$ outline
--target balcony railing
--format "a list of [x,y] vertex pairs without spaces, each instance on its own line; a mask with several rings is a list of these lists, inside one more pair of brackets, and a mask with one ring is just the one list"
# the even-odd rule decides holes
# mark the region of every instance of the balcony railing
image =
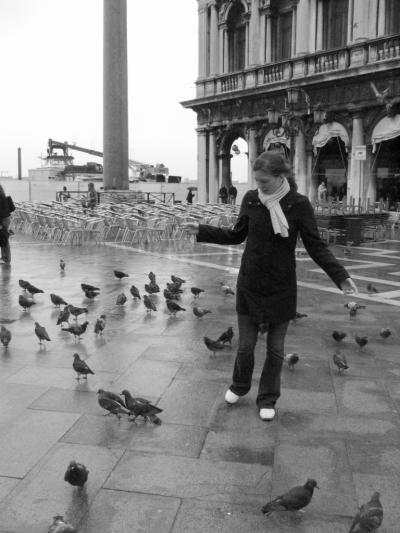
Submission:
[[322,74],[333,75],[338,72],[348,69],[371,66],[384,62],[400,59],[400,34],[392,36],[375,39],[333,50],[318,52],[280,62],[271,63],[242,71],[218,76],[197,82],[197,97],[207,96],[238,91],[245,89],[282,83],[294,79],[305,78]]

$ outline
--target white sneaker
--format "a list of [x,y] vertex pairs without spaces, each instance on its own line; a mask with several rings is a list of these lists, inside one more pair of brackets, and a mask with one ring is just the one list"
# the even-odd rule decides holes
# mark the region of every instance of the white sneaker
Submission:
[[259,411],[259,415],[262,420],[267,421],[272,421],[274,418],[276,413],[274,408],[261,408]]
[[239,396],[231,391],[232,390],[228,389],[225,394],[225,401],[229,404],[235,404],[239,400],[240,396]]

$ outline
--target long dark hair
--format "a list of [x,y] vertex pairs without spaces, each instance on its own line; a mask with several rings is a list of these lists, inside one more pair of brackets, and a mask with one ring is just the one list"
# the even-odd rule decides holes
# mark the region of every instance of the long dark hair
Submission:
[[291,174],[291,170],[289,165],[286,159],[280,154],[275,152],[269,151],[265,151],[258,156],[255,161],[253,165],[253,171],[261,170],[275,177],[283,176],[287,179],[291,189],[297,191],[297,185],[294,179]]

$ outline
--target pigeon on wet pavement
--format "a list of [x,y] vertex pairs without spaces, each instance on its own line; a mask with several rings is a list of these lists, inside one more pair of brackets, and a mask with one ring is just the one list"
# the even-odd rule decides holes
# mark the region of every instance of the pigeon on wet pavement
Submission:
[[35,322],[35,333],[39,340],[39,343],[40,345],[44,344],[41,342],[45,340],[49,342],[51,341],[51,340],[45,328],[46,327],[41,326],[38,322]]
[[341,342],[347,335],[345,332],[341,332],[336,330],[334,330],[332,334],[333,339],[337,342]]
[[341,354],[339,350],[338,350],[334,352],[333,357],[333,362],[336,366],[338,369],[338,373],[340,376],[343,372],[343,371],[349,368],[345,355]]
[[75,341],[76,341],[77,337],[80,341],[81,334],[82,336],[85,332],[89,323],[90,322],[86,321],[81,324],[76,323],[72,324],[65,328],[62,327],[61,329],[74,335]]
[[350,317],[355,317],[359,309],[366,309],[366,306],[358,304],[357,302],[352,301],[345,304],[344,305],[345,308],[349,309],[349,313]]
[[19,283],[19,286],[26,292],[27,290],[28,285],[29,287],[29,282],[22,279],[20,279],[18,283]]
[[179,300],[180,298],[180,297],[179,293],[174,293],[168,290],[169,289],[164,289],[163,294],[165,299],[168,300]]
[[379,293],[379,292],[370,282],[367,286],[367,291],[369,295],[375,294]]
[[230,346],[227,346],[221,342],[215,341],[204,335],[203,339],[206,346],[213,354],[215,356],[216,353],[225,349],[230,348]]
[[161,425],[162,421],[157,415],[161,413],[163,410],[151,404],[149,401],[142,398],[133,398],[130,392],[126,389],[121,392],[125,399],[125,404],[127,408],[134,417],[132,421],[135,421],[138,416],[143,417],[146,421],[148,420],[153,423],[157,425]]
[[172,300],[166,300],[166,304],[170,314],[175,315],[179,311],[186,311],[186,309],[182,307],[174,301]]
[[73,368],[77,374],[77,378],[75,379],[79,380],[82,376],[85,379],[87,379],[87,375],[90,374],[95,375],[95,374],[86,363],[85,361],[80,358],[79,354],[75,353],[74,354]]
[[82,308],[76,307],[72,305],[68,305],[68,308],[70,312],[75,318],[76,321],[78,317],[78,316],[85,313],[88,314],[88,309],[86,308]]
[[117,297],[116,301],[116,305],[118,306],[122,306],[126,303],[127,299],[126,295],[124,293],[120,293]]
[[53,522],[50,526],[48,530],[48,533],[78,533],[78,530],[72,526],[72,524],[65,522],[64,517],[61,515],[56,515],[53,520]]
[[383,339],[387,339],[391,334],[391,330],[387,327],[380,329],[380,337]]
[[28,282],[26,289],[32,296],[32,298],[35,294],[44,293],[44,291],[43,290],[36,287]]
[[151,270],[148,275],[149,280],[152,282],[156,282],[156,277],[155,272],[154,274]]
[[181,284],[186,283],[186,280],[183,279],[177,276],[173,275],[170,276],[171,280],[173,283],[177,283]]
[[288,369],[293,370],[295,365],[298,363],[299,359],[299,357],[297,353],[290,353],[286,355],[284,359],[288,365]]
[[368,339],[367,336],[362,336],[356,335],[355,338],[355,340],[358,345],[360,349],[360,350],[368,343]]
[[129,275],[123,272],[118,270],[114,270],[114,275],[117,279],[122,280],[122,278],[127,277],[129,277]]
[[70,462],[64,475],[64,480],[74,486],[81,487],[87,482],[88,478],[89,471],[86,466],[74,460]]
[[59,265],[60,267],[60,269],[63,273],[65,270],[66,264],[64,260],[62,259],[60,259]]
[[102,314],[96,321],[94,328],[94,331],[96,335],[98,334],[102,335],[106,325],[106,315]]
[[308,317],[308,315],[304,313],[301,313],[296,311],[294,319],[296,322],[296,320],[300,320],[300,319]]
[[1,324],[0,331],[0,341],[3,345],[4,347],[8,347],[12,337],[11,331],[2,325]]
[[70,312],[68,306],[66,306],[60,313],[57,320],[57,325],[62,325],[64,322],[69,323]]
[[83,292],[90,291],[95,291],[93,292],[100,291],[100,288],[92,285],[91,284],[81,283],[81,287]]
[[211,310],[195,306],[194,308],[193,306],[193,311],[194,315],[198,318],[201,318],[205,315],[212,312],[211,311]]
[[221,289],[225,296],[226,295],[233,295],[235,294],[231,287],[223,282],[220,282],[221,286]]
[[61,297],[53,293],[51,293],[50,296],[50,298],[52,302],[56,307],[60,307],[62,305],[68,305],[68,303]]
[[98,395],[98,403],[101,407],[109,412],[105,416],[108,414],[114,414],[119,419],[121,418],[121,414],[125,414],[129,416],[130,412],[124,405],[120,397],[103,389],[99,389],[97,393]]
[[145,284],[144,287],[145,291],[149,294],[155,294],[161,291],[160,290],[159,286],[155,283],[151,282],[149,284]]
[[156,311],[157,311],[157,309],[155,305],[149,297],[148,295],[144,295],[143,298],[143,302],[146,308],[147,312]]
[[92,300],[96,298],[100,293],[96,291],[88,289],[84,291],[85,297],[86,298]]
[[138,289],[133,284],[130,288],[130,292],[134,299],[141,299],[141,297]]
[[349,533],[371,533],[377,531],[383,521],[383,508],[380,499],[380,493],[375,491],[368,503],[362,505],[359,511],[356,515],[350,528]]
[[29,308],[37,303],[33,300],[34,299],[29,298],[22,294],[20,294],[18,299],[19,305],[26,311],[27,309],[31,309]]
[[168,290],[174,293],[183,293],[183,289],[181,289],[181,284],[179,283],[176,282],[172,283],[167,283],[166,286]]
[[198,298],[201,293],[206,291],[203,289],[196,287],[191,287],[191,293],[195,296],[193,297]]
[[217,342],[221,342],[225,344],[227,341],[231,346],[232,342],[232,339],[234,335],[233,330],[233,329],[230,325],[230,327],[219,336],[221,337],[218,337]]
[[310,503],[313,495],[314,488],[318,488],[317,483],[314,479],[308,479],[306,483],[302,486],[298,486],[294,487],[284,494],[267,503],[262,509],[262,513],[268,516],[273,512],[278,510],[297,511],[302,509]]

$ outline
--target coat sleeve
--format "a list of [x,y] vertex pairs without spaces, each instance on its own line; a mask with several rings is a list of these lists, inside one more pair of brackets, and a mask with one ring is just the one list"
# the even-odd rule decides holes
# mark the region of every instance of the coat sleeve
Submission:
[[238,219],[234,227],[231,229],[220,228],[209,225],[199,224],[199,232],[197,236],[197,242],[207,242],[211,243],[232,245],[241,243],[246,239],[248,231],[248,216],[245,212],[245,202],[246,194],[242,201],[242,202]]
[[307,198],[304,198],[302,202],[298,205],[299,212],[298,227],[303,243],[310,256],[326,273],[339,288],[341,283],[350,276],[344,267],[338,261],[329,249],[326,243],[321,240],[314,213],[312,206]]

